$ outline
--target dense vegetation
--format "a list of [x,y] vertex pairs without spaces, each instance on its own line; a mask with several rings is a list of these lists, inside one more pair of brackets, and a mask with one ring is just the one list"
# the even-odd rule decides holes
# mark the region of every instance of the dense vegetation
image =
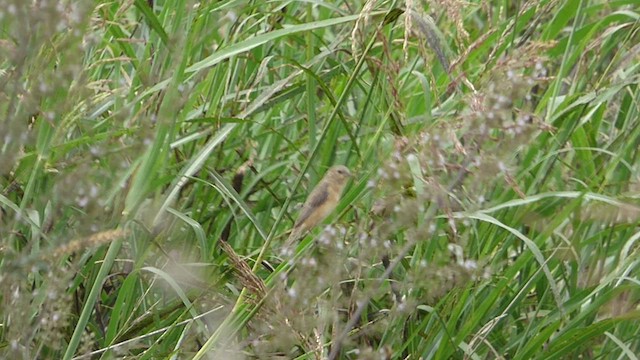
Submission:
[[[640,352],[639,160],[640,128],[640,6],[636,0],[428,1],[332,1],[168,0],[92,1],[0,0],[0,357],[25,359],[162,358],[441,359],[637,359]],[[308,192],[334,163],[348,166],[354,175],[333,214],[300,242],[292,256],[280,250]]]

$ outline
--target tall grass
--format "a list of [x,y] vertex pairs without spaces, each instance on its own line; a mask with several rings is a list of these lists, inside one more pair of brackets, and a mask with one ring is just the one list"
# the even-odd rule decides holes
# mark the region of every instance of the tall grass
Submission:
[[[3,357],[33,359],[160,358],[441,359],[637,359],[640,352],[640,264],[638,259],[640,103],[640,7],[636,1],[533,0],[528,2],[396,1],[40,1],[0,0],[0,352]],[[345,164],[355,173],[334,213],[299,243],[294,256],[282,256],[281,247],[306,195],[332,164]]]

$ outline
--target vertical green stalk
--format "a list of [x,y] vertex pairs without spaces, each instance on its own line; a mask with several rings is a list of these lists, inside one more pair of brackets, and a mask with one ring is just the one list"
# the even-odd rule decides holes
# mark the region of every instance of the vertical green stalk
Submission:
[[112,242],[97,275],[96,279],[91,289],[86,302],[79,318],[68,346],[63,357],[63,360],[70,360],[75,353],[79,345],[81,338],[98,297],[102,290],[103,283],[107,276],[114,262],[124,239],[120,238]]
[[570,33],[557,76],[553,84],[553,89],[550,96],[551,102],[547,104],[546,119],[544,120],[548,121],[551,119],[551,115],[554,109],[556,109],[558,104],[556,103],[558,94],[560,90],[560,86],[567,71],[566,66],[574,44],[574,37],[579,25],[582,21],[582,11],[584,7],[584,2],[581,0],[575,15],[574,22]]
[[[316,84],[315,79],[311,74],[307,74],[306,88],[307,110],[309,133],[309,148],[312,149],[316,146],[316,114],[315,110],[316,90],[315,92]],[[307,61],[311,61],[314,56],[314,37],[312,32],[307,32],[305,36],[306,38],[306,57]],[[313,4],[309,3],[306,7],[307,11],[306,21],[309,23],[313,22]]]

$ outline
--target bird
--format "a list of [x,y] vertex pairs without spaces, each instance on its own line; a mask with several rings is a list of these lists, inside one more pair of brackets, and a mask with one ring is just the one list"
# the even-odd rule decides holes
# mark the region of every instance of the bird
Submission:
[[284,246],[284,250],[291,249],[293,244],[318,224],[324,220],[336,207],[346,184],[351,175],[350,171],[346,166],[340,165],[335,165],[328,170],[322,179],[311,192],[304,203],[296,220],[292,230]]

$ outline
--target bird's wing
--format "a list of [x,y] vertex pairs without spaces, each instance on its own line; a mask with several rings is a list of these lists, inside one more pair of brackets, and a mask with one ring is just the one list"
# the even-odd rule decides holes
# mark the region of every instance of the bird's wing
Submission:
[[322,183],[316,188],[312,192],[307,200],[304,204],[300,212],[300,214],[296,222],[294,227],[298,227],[299,225],[303,224],[305,220],[311,216],[314,211],[324,203],[327,201],[329,194],[328,187],[328,183]]

